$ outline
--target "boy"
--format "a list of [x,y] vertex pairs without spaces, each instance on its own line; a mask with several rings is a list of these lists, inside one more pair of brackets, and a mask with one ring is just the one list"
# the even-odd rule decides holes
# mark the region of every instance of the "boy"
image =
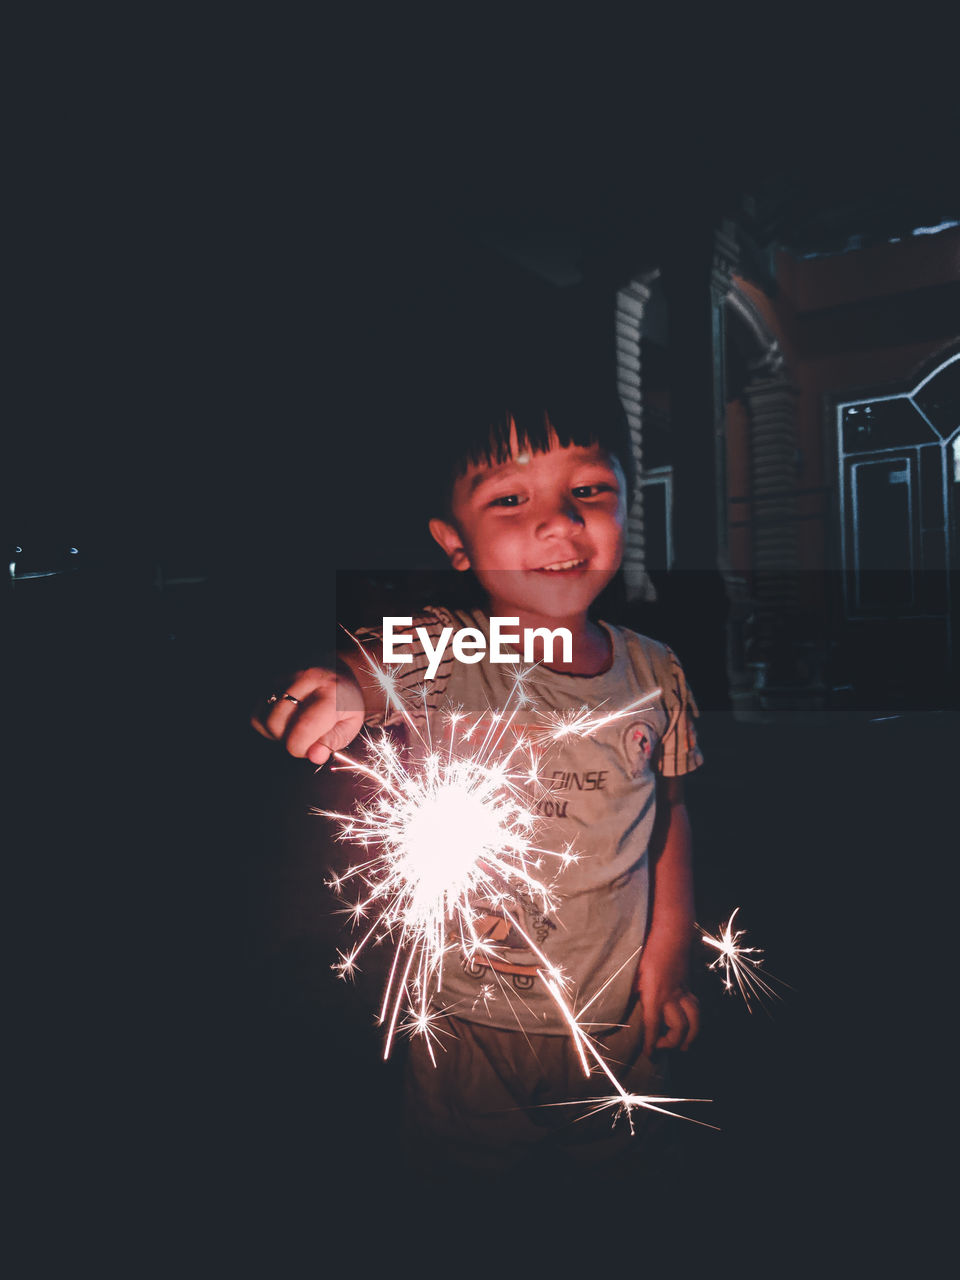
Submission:
[[[541,633],[524,684],[532,706],[517,719],[533,724],[547,711],[573,713],[602,704],[612,710],[655,697],[594,733],[553,743],[540,767],[551,786],[536,841],[557,851],[572,846],[578,857],[554,882],[559,907],[554,914],[519,893],[512,909],[525,926],[519,933],[493,904],[481,924],[498,945],[492,956],[446,958],[439,998],[445,1032],[433,1066],[421,1037],[411,1041],[407,1069],[407,1111],[411,1134],[429,1159],[483,1172],[602,1160],[632,1142],[626,1122],[612,1128],[609,1113],[582,1120],[589,1108],[557,1105],[610,1092],[601,1075],[585,1081],[568,1026],[545,988],[529,939],[568,976],[573,1007],[588,1006],[584,1022],[628,1091],[646,1095],[664,1091],[658,1051],[687,1048],[698,1032],[698,1005],[686,982],[693,928],[692,844],[680,777],[702,763],[691,721],[697,711],[674,654],[652,640],[593,619],[590,608],[621,567],[628,497],[629,447],[622,413],[603,420],[556,408],[514,406],[507,412],[481,415],[453,465],[444,509],[428,526],[455,571],[472,573],[484,596],[483,610],[429,609],[403,632],[413,637],[421,625],[433,650],[444,627],[475,627],[489,642],[490,618],[509,618],[511,632],[570,631],[570,651],[548,653]],[[291,754],[321,765],[368,724],[385,722],[384,696],[359,652],[344,651],[336,668],[302,670],[252,723],[263,735],[282,740]],[[518,666],[458,662],[447,647],[422,700],[409,699],[410,710],[429,720],[453,706],[478,715],[506,705]],[[390,668],[407,694],[423,683],[428,662],[416,639],[405,642],[414,662]],[[377,631],[361,637],[379,659]]]

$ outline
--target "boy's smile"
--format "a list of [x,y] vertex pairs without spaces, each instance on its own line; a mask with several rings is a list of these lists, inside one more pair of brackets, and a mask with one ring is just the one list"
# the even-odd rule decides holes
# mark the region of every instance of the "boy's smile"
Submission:
[[430,529],[456,569],[471,569],[489,596],[491,615],[519,616],[531,626],[542,622],[584,626],[588,607],[616,573],[622,560],[626,509],[626,484],[620,463],[600,446],[560,445],[555,438],[547,452],[519,451],[514,430],[511,442],[511,458],[503,464],[473,464],[454,484],[451,500],[451,520],[431,520]]

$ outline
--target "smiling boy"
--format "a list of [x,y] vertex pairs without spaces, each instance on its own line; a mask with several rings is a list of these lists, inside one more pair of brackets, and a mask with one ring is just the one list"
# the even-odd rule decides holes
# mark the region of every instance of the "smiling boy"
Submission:
[[[578,857],[555,881],[558,909],[551,913],[519,892],[510,910],[480,903],[481,931],[496,946],[492,953],[446,962],[438,1002],[445,1034],[435,1067],[421,1038],[410,1042],[406,1098],[411,1137],[434,1167],[450,1162],[481,1173],[612,1157],[628,1134],[625,1124],[612,1131],[608,1116],[584,1125],[561,1104],[593,1096],[598,1084],[583,1079],[577,1050],[541,975],[543,955],[569,978],[571,1000],[629,1092],[662,1092],[662,1050],[687,1048],[698,1032],[699,1009],[686,981],[694,918],[690,827],[680,777],[702,763],[692,722],[697,712],[676,656],[657,642],[591,617],[591,606],[618,571],[623,557],[628,491],[629,446],[620,421],[571,419],[549,408],[514,408],[483,416],[454,463],[442,513],[429,520],[430,532],[456,571],[472,573],[484,595],[484,609],[456,611],[433,606],[411,621],[411,665],[394,667],[402,693],[427,693],[408,704],[429,725],[453,708],[493,716],[512,696],[516,665],[459,661],[448,648],[440,662],[427,661],[446,628],[470,628],[489,639],[491,618],[511,619],[511,629],[533,637],[535,665],[523,677],[529,704],[512,726],[519,732],[549,711],[575,715],[585,707],[641,705],[593,734],[553,743],[540,770],[552,782],[548,798],[539,802],[538,842],[558,851],[572,846]],[[368,723],[399,723],[359,654],[344,652],[339,668],[302,670],[253,722],[263,735],[282,740],[291,754],[321,764]],[[544,653],[545,636],[561,627],[571,635],[568,651]],[[376,651],[383,629],[370,629],[362,637]]]

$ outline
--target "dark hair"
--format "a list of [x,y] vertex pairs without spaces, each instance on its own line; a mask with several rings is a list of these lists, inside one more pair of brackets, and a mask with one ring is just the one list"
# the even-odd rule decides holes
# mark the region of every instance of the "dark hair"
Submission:
[[510,458],[511,430],[515,424],[518,447],[536,452],[547,452],[554,435],[562,447],[598,445],[619,461],[625,475],[628,506],[632,499],[635,482],[635,471],[629,426],[623,406],[614,390],[599,395],[578,391],[562,390],[540,395],[522,394],[502,400],[498,405],[476,404],[468,405],[453,428],[442,434],[434,456],[436,481],[433,501],[448,515],[453,484],[471,465],[503,463]]

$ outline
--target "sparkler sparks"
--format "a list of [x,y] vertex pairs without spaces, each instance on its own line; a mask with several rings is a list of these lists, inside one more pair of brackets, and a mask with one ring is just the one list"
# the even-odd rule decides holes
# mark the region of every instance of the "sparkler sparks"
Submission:
[[[636,1094],[618,1088],[618,1092],[605,1097],[592,1100],[592,1109],[587,1112],[584,1118],[598,1114],[608,1110],[612,1112],[612,1127],[624,1116],[629,1124],[631,1134],[635,1134],[634,1111],[639,1110],[648,1110],[673,1118],[686,1120],[699,1126],[717,1130],[718,1126],[670,1110],[660,1104],[668,1103],[672,1105],[680,1103],[707,1102],[711,1100]],[[566,1103],[557,1105],[579,1105]]]
[[736,985],[748,1009],[752,1012],[751,998],[762,1007],[765,999],[780,999],[779,995],[770,985],[770,981],[779,981],[771,975],[760,976],[763,952],[760,948],[743,946],[739,940],[745,936],[746,930],[734,930],[733,923],[740,908],[736,908],[719,933],[714,935],[696,926],[701,933],[703,943],[719,953],[707,968],[722,973],[724,989],[731,994]]
[[607,725],[630,715],[642,706],[648,705],[653,698],[659,695],[660,690],[656,689],[652,694],[648,694],[626,706],[604,714],[585,706],[576,712],[552,713],[542,733],[547,740],[557,742],[572,736],[584,737],[594,734]]
[[[469,960],[496,958],[499,944],[486,934],[483,920],[494,910],[513,928],[536,959],[539,976],[570,1031],[586,1077],[598,1071],[607,1077],[614,1093],[585,1104],[627,1118],[633,1132],[633,1113],[639,1108],[663,1111],[662,1103],[688,1102],[626,1092],[569,1005],[566,975],[542,953],[511,907],[518,897],[536,904],[545,913],[556,908],[550,880],[577,856],[570,847],[556,851],[535,843],[536,805],[550,790],[539,781],[539,748],[568,737],[590,735],[658,697],[659,689],[620,709],[602,713],[586,709],[571,716],[548,715],[540,726],[515,726],[517,711],[533,701],[524,678],[515,679],[507,707],[474,717],[457,708],[446,712],[441,743],[430,742],[429,725],[414,719],[394,684],[360,646],[368,665],[390,701],[419,740],[422,752],[400,751],[386,733],[368,741],[368,763],[336,750],[331,755],[337,764],[373,784],[372,793],[348,814],[317,809],[313,812],[340,822],[339,838],[361,846],[369,856],[327,882],[338,894],[354,883],[360,894],[346,912],[361,935],[350,951],[340,951],[334,967],[344,979],[354,976],[365,947],[389,939],[394,949],[379,1016],[385,1028],[384,1059],[398,1033],[423,1037],[432,1061],[443,1028],[436,1000],[442,989],[444,958],[452,952]],[[485,983],[480,1000],[485,1007],[496,991]],[[502,985],[502,979],[491,964],[491,978]]]
[[[354,815],[321,811],[341,822],[341,837],[370,849],[372,857],[329,883],[338,890],[351,881],[359,881],[364,891],[349,912],[358,922],[370,916],[372,923],[358,945],[341,962],[341,971],[352,969],[361,950],[378,935],[387,935],[396,943],[396,955],[380,1016],[389,1023],[387,1053],[400,1010],[409,1002],[414,1019],[423,1019],[442,980],[443,957],[453,946],[473,955],[492,950],[477,928],[483,913],[470,904],[478,900],[503,907],[520,890],[550,910],[554,905],[548,886],[538,877],[545,859],[561,857],[535,844],[531,835],[534,823],[525,794],[502,760],[434,751],[417,767],[408,766],[386,736],[371,744],[372,765],[364,765],[337,751],[334,759],[376,782],[378,789],[371,801],[359,805]],[[452,931],[456,943],[446,941]]]

